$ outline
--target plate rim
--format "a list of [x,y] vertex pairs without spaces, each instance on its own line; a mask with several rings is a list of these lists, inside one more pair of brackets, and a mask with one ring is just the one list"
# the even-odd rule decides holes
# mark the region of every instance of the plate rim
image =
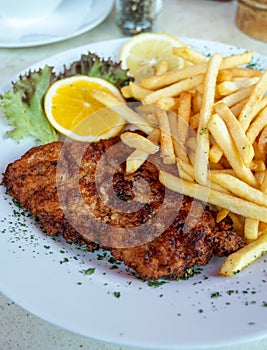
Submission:
[[[52,61],[64,56],[69,56],[69,54],[79,54],[93,46],[100,46],[108,42],[108,43],[115,42],[121,44],[128,39],[126,38],[117,39],[109,40],[87,44],[82,46],[71,49],[66,50],[59,53],[51,56],[38,62],[33,65],[31,65],[20,73],[24,72],[33,67],[39,67],[47,62],[48,59]],[[217,346],[235,345],[249,342],[264,338],[267,334],[258,334],[264,332],[262,331],[252,338],[251,337],[242,339],[236,340],[236,342],[231,341],[229,342],[221,343]],[[35,313],[34,310],[29,310],[29,308],[24,308],[23,304],[19,303],[22,307],[39,317],[45,320],[50,323],[73,332],[101,341],[109,342],[110,340],[106,339],[94,338],[91,334],[90,336],[79,332],[73,329],[60,326],[60,325]],[[216,41],[212,41],[200,39],[188,38],[181,38],[181,40],[187,40],[190,42],[195,42],[200,43],[204,42],[206,45],[211,44],[211,45],[216,44],[228,47],[232,47],[239,50],[244,50],[246,49],[236,47],[232,45],[224,44]],[[207,343],[200,346],[186,346],[187,349],[198,349],[202,348],[204,349],[213,348],[217,345],[214,343]],[[141,347],[143,344],[123,343],[111,341],[119,345],[137,346]],[[10,79],[8,82],[1,84],[0,89],[10,83]],[[152,343],[153,349],[155,348],[155,344]],[[161,346],[156,349],[163,349]],[[170,349],[174,349],[174,347],[170,347]],[[260,55],[261,56],[267,58],[266,56]],[[148,344],[145,344],[147,349]],[[179,344],[174,345],[179,347]]]

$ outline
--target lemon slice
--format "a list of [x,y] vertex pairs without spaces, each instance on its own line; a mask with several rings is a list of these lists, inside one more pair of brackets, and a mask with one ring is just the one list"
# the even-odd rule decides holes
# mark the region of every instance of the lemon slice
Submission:
[[130,72],[138,83],[140,81],[144,78],[154,75],[157,67],[160,61],[164,60],[168,62],[169,71],[178,68],[182,68],[184,64],[183,59],[173,54],[172,51],[173,47],[180,47],[185,45],[181,41],[174,36],[164,33],[143,33],[132,37],[123,45],[120,54],[123,69],[128,68]]
[[90,91],[95,90],[105,91],[116,97],[124,103],[125,102],[119,90],[113,85],[104,79],[82,75],[78,75],[61,79],[52,84],[46,93],[44,101],[44,110],[49,121],[58,132],[75,140],[90,142],[95,142],[101,139],[105,139],[118,135],[125,123],[123,118],[118,114],[111,110],[91,96]]

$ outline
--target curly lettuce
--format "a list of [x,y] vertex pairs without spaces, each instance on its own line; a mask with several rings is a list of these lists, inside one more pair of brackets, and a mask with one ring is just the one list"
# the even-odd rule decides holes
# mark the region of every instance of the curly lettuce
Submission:
[[88,52],[90,53],[81,55],[80,60],[72,62],[68,69],[65,65],[63,72],[56,78],[62,78],[71,76],[79,74],[102,78],[108,81],[119,89],[128,84],[133,78],[128,75],[128,70],[121,68],[121,62],[114,62],[113,60],[100,58],[98,55]]
[[13,85],[13,89],[5,92],[1,97],[1,108],[10,125],[14,128],[7,132],[7,136],[19,141],[26,136],[31,136],[38,142],[42,144],[58,140],[57,133],[47,120],[43,107],[43,101],[45,94],[53,79],[52,67],[46,66],[45,67],[36,71],[30,71],[26,74],[20,76],[18,80]]

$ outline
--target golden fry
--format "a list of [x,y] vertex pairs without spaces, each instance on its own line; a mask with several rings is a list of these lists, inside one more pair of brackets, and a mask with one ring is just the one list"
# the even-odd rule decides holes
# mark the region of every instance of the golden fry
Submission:
[[267,233],[267,223],[261,222],[260,220],[259,225],[259,235],[261,235],[263,233]]
[[261,184],[260,190],[264,193],[267,194],[267,171],[265,171],[265,174],[263,180]]
[[[182,159],[178,159],[176,160],[177,164],[178,170],[181,170],[188,175],[188,180],[190,177],[190,179],[193,183],[194,179],[194,170],[192,166],[189,162],[181,160]],[[181,177],[183,178],[182,175]]]
[[256,239],[258,236],[259,220],[248,217],[245,218],[244,231],[244,237],[247,241],[251,241]]
[[143,87],[138,84],[131,82],[130,81],[129,85],[131,89],[132,94],[131,98],[132,97],[139,101],[143,100],[147,95],[151,93],[151,90],[143,88]]
[[237,67],[234,67],[229,69],[230,73],[231,71],[232,77],[248,77],[250,78],[253,77],[259,77],[263,74],[258,70],[252,69],[251,68]]
[[192,150],[195,151],[196,147],[196,137],[194,136],[190,136],[192,137],[188,137],[188,139],[186,141],[186,147],[187,147]]
[[242,198],[249,201],[262,206],[267,207],[267,195],[261,191],[248,185],[248,184],[234,176],[229,174],[220,173],[214,174],[216,173],[211,173],[209,176],[211,181],[216,183],[224,187],[230,191],[238,197]]
[[232,71],[231,73],[231,69],[221,69],[218,74],[217,80],[217,84],[219,84],[225,81],[228,81],[232,80],[233,76]]
[[210,148],[209,155],[209,157],[210,161],[214,163],[218,163],[221,159],[223,155],[223,153],[222,149],[216,144],[214,145]]
[[[126,165],[126,172],[129,173],[134,173],[144,162],[144,161],[148,159],[149,155],[148,153],[141,149],[137,149],[127,158]],[[150,135],[148,135],[147,140],[151,141],[154,144],[158,144],[160,139],[160,130],[158,129],[154,129]]]
[[256,181],[250,169],[245,166],[240,155],[237,150],[235,145],[223,120],[218,114],[213,114],[208,124],[208,128],[217,143],[223,151],[226,158],[235,172],[237,176],[238,176],[244,181],[253,186],[257,186]]
[[247,52],[240,54],[229,56],[224,58],[222,63],[220,69],[226,69],[236,67],[242,65],[248,64],[251,60],[253,55],[253,52],[251,51],[249,52]]
[[163,97],[165,98],[161,98],[155,102],[155,105],[164,110],[176,110],[178,106],[178,98],[170,97]]
[[173,54],[174,54],[186,60],[195,64],[207,62],[209,59],[208,57],[193,49],[189,46],[183,46],[179,47],[174,47],[173,50]]
[[257,239],[244,246],[244,247],[233,253],[226,258],[219,271],[219,275],[227,277],[230,277],[239,272],[256,260],[265,254],[267,250],[267,232],[261,234]]
[[246,103],[247,103],[247,99],[243,100],[234,105],[230,108],[232,112],[238,120],[238,118],[239,116],[241,111]]
[[256,204],[241,198],[239,198],[233,195],[214,190],[206,186],[200,185],[189,181],[183,180],[171,174],[164,171],[160,171],[159,178],[160,182],[168,188],[179,193],[192,197],[216,206],[220,208],[224,208],[237,214],[245,217],[249,217],[257,219],[264,222],[267,222],[267,207],[260,206]]
[[223,208],[219,210],[216,217],[216,222],[218,223],[222,221],[222,220],[226,218],[229,213],[229,211],[230,210],[226,209]]
[[127,86],[122,87],[120,91],[121,91],[122,96],[125,98],[129,98],[133,97],[132,95],[132,91],[130,85],[125,85]]
[[249,166],[250,169],[255,172],[264,172],[266,170],[266,166],[264,161],[261,159],[255,159],[254,161],[253,159]]
[[200,115],[198,112],[197,114],[191,115],[189,120],[189,124],[192,129],[197,129],[199,124],[199,115]]
[[203,94],[198,91],[197,90],[194,96],[193,95],[192,101],[193,113],[195,114],[199,113],[201,108],[203,96]]
[[[243,88],[221,99],[219,102],[223,102],[224,103],[228,106],[231,107],[242,101],[246,99],[250,96],[252,92],[254,87],[252,86],[248,86],[250,87]],[[215,104],[216,106],[216,103]]]
[[224,81],[218,85],[217,84],[217,89],[220,95],[225,96],[223,95],[228,95],[242,88],[243,88],[256,84],[259,79],[258,77],[255,77],[251,78],[239,78],[232,81]]
[[148,159],[149,155],[149,154],[139,149],[137,149],[127,158],[126,163],[126,173],[133,173]]
[[[178,136],[178,115],[175,113],[168,113],[170,128],[172,135],[172,141],[175,155],[177,160],[179,158],[188,161],[187,151],[184,142],[182,145],[179,141]],[[185,129],[186,133],[187,135],[187,129]],[[188,125],[185,127],[188,128]]]
[[140,84],[145,88],[153,90],[161,89],[162,88],[171,85],[180,81],[200,74],[204,74],[205,73],[207,68],[207,63],[203,64],[195,65],[175,70],[164,73],[159,76],[156,76],[156,75],[146,78],[143,79]]
[[199,119],[199,123],[197,133],[197,141],[196,154],[194,166],[196,180],[201,184],[206,184],[208,176],[208,161],[210,144],[209,137],[209,133],[207,127],[208,122],[211,116],[212,111],[214,103],[216,85],[216,81],[219,70],[222,60],[222,56],[218,54],[214,54],[209,61],[208,67],[204,82],[204,88],[203,99]]
[[245,131],[249,128],[250,124],[256,115],[259,111],[261,106],[260,101],[264,95],[267,89],[267,70],[266,70],[261,77],[255,86],[247,102],[241,112],[239,118],[240,123]]
[[162,75],[162,74],[167,72],[168,70],[168,62],[164,60],[162,60],[162,62],[161,60],[156,68],[156,72],[155,75],[157,76]]
[[106,106],[120,115],[129,123],[137,127],[141,130],[145,132],[146,134],[150,134],[153,130],[154,129],[152,125],[145,119],[138,114],[114,96],[106,92],[98,90],[91,90],[90,94],[97,100],[102,103]]
[[261,132],[258,140],[258,148],[260,153],[264,155],[265,153],[266,155],[267,143],[267,126],[265,126]]
[[247,137],[244,130],[234,115],[225,103],[217,103],[215,107],[215,111],[221,116],[225,123],[232,137],[238,151],[241,156],[245,166],[249,166],[249,165],[252,160],[254,156],[254,149],[251,142]]
[[153,154],[159,151],[159,146],[152,142],[147,138],[141,135],[131,132],[123,132],[125,133],[121,134],[121,138],[122,142],[131,147],[141,150],[148,154]]
[[241,216],[231,212],[230,210],[229,215],[233,222],[234,228],[242,237],[244,233],[244,218]]
[[185,92],[181,94],[178,105],[178,118],[177,123],[176,134],[174,135],[175,143],[175,149],[176,157],[181,160],[188,161],[188,158],[185,146],[186,140],[188,136],[189,118],[190,118],[191,110],[191,104],[192,96],[189,92]]
[[200,74],[180,81],[176,83],[161,89],[154,91],[144,98],[144,103],[149,104],[155,103],[155,102],[161,98],[166,97],[173,97],[177,96],[184,91],[189,91],[202,82],[204,78],[204,75]]
[[235,176],[235,173],[233,169],[230,169],[223,168],[219,169],[212,169],[210,170],[210,174],[229,174],[233,176]]
[[160,109],[158,109],[157,112],[158,119],[159,123],[159,127],[161,132],[160,138],[160,142],[161,146],[160,153],[164,163],[167,164],[175,164],[175,155],[173,146],[172,137],[169,120],[167,112]]
[[146,96],[151,93],[151,90],[146,89],[141,86],[138,84],[131,82],[130,81],[129,85],[125,86],[121,88],[121,92],[124,98],[134,98],[139,101],[140,101]]

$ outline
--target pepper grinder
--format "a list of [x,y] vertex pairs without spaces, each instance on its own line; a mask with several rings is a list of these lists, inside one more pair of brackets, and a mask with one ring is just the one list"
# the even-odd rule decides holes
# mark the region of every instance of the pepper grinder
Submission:
[[152,31],[155,18],[157,10],[156,7],[156,0],[116,0],[116,21],[118,26],[123,34],[130,36],[138,34],[144,32],[150,32]]

